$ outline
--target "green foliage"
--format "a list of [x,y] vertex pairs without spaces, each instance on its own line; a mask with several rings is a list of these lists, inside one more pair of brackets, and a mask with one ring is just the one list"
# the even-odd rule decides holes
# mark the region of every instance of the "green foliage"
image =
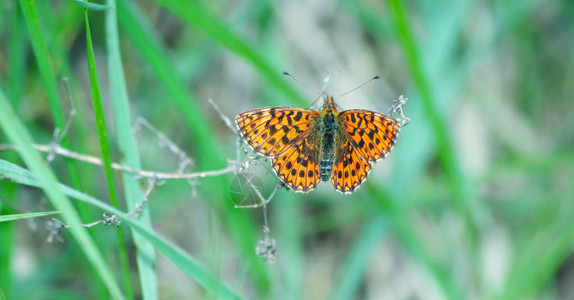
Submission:
[[[374,1],[185,1],[175,0],[86,2],[82,1],[10,0],[0,2],[0,299],[82,298],[177,299],[186,298],[247,299],[475,298],[484,299],[573,298],[574,192],[574,123],[570,122],[574,89],[574,6],[568,1]],[[402,93],[410,100],[403,108],[411,123],[403,128],[389,157],[375,164],[364,186],[351,196],[338,195],[328,182],[306,195],[280,189],[269,205],[270,237],[277,239],[277,264],[268,264],[255,254],[256,243],[264,237],[260,209],[236,209],[230,197],[240,178],[234,174],[185,180],[152,181],[112,169],[113,162],[135,170],[178,173],[178,159],[157,136],[133,124],[142,116],[193,159],[184,172],[220,171],[239,155],[242,163],[247,159],[236,138],[207,100],[213,100],[230,119],[242,111],[265,106],[310,107],[326,75],[330,74],[327,93],[339,95],[378,73],[383,78],[336,100],[341,109],[362,108],[384,112]],[[70,130],[59,145],[74,152],[102,158],[100,166],[57,155],[48,163],[55,129],[63,130],[71,108],[70,99],[77,111]],[[264,160],[248,169],[268,195],[277,180]],[[64,243],[47,243],[47,223],[55,217],[71,227],[59,231]],[[121,227],[97,225],[87,230],[80,225],[95,222],[104,211],[119,218]],[[281,74],[287,70],[310,89],[303,88]],[[146,196],[148,200],[137,218],[130,214]],[[61,82],[64,76],[69,80],[70,96]],[[148,195],[150,182],[157,184]]]
[[30,218],[38,217],[56,214],[60,212],[56,212],[52,211],[53,212],[48,212],[28,213],[21,214],[5,215],[1,215],[0,218],[0,222],[4,222],[18,220]]

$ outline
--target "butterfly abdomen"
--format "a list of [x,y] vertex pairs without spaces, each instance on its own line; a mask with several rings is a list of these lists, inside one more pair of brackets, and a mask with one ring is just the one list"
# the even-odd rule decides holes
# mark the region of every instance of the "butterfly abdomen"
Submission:
[[322,181],[328,181],[331,177],[333,167],[334,157],[335,142],[336,126],[335,116],[332,114],[324,114],[323,121],[320,125],[322,139],[321,142],[320,167],[320,173]]

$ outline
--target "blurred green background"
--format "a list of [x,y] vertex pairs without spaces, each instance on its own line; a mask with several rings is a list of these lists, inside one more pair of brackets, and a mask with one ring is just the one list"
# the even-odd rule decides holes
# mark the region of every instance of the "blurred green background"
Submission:
[[[238,176],[231,174],[188,181],[168,180],[154,188],[139,223],[154,229],[157,235],[134,234],[137,226],[125,221],[119,229],[99,225],[85,232],[79,225],[51,236],[54,223],[48,217],[0,223],[0,298],[15,299],[141,298],[356,299],[574,299],[574,121],[574,1],[509,0],[505,1],[181,1],[173,0],[108,2],[89,7],[90,36],[86,32],[85,5],[74,1],[5,0],[0,3],[0,101],[4,123],[0,123],[0,145],[19,145],[20,151],[0,151],[0,162],[10,162],[31,170],[46,182],[44,191],[21,184],[14,172],[0,168],[0,175],[16,181],[0,180],[0,211],[2,215],[59,210],[64,222],[78,225],[73,216],[79,214],[83,224],[100,219],[103,209],[76,201],[69,207],[65,199],[50,193],[57,189],[31,149],[17,123],[22,122],[36,144],[50,144],[55,127],[63,128],[71,108],[62,78],[67,77],[76,115],[62,146],[79,153],[102,157],[139,169],[176,173],[179,161],[153,133],[131,128],[137,118],[145,118],[185,151],[194,162],[188,172],[223,169],[237,152],[236,138],[207,100],[213,100],[230,119],[244,111],[265,106],[310,106],[316,96],[280,73],[285,70],[313,89],[320,90],[327,73],[332,75],[326,93],[338,95],[379,74],[381,79],[337,100],[341,109],[363,108],[384,113],[401,93],[410,99],[403,109],[412,122],[403,128],[389,157],[375,164],[365,184],[351,196],[338,194],[328,182],[306,195],[280,189],[269,205],[270,237],[277,240],[277,263],[268,264],[255,254],[256,242],[264,237],[261,209],[234,209],[230,195]],[[100,167],[58,157],[48,165],[60,182],[128,212],[141,201],[148,182]],[[259,175],[267,195],[277,180],[273,176]],[[161,244],[155,238],[160,235],[172,243]],[[10,118],[8,106],[16,112]]]

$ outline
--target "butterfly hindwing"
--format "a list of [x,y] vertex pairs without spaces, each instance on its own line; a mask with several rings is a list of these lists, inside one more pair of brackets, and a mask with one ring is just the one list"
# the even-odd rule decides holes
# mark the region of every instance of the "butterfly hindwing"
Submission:
[[319,149],[316,140],[316,134],[312,132],[291,146],[282,154],[272,159],[272,166],[279,178],[292,190],[302,192],[307,192],[315,188],[320,181],[319,164]]
[[337,190],[345,194],[352,193],[366,178],[371,168],[371,163],[362,157],[346,136],[342,135],[338,143],[340,145],[335,152],[335,158],[333,164],[333,169],[331,178],[331,182]]

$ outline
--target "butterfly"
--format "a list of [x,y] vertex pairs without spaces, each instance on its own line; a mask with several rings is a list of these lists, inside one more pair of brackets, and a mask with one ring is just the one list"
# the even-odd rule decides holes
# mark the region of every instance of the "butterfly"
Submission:
[[241,137],[254,151],[272,159],[272,167],[278,177],[288,188],[297,192],[307,192],[315,188],[320,181],[331,181],[336,190],[344,194],[350,194],[365,180],[371,169],[371,163],[383,158],[391,151],[401,127],[396,120],[383,114],[366,110],[347,110],[339,113],[333,97],[326,95],[322,111],[290,107],[269,107],[247,111],[237,115],[235,120]]

